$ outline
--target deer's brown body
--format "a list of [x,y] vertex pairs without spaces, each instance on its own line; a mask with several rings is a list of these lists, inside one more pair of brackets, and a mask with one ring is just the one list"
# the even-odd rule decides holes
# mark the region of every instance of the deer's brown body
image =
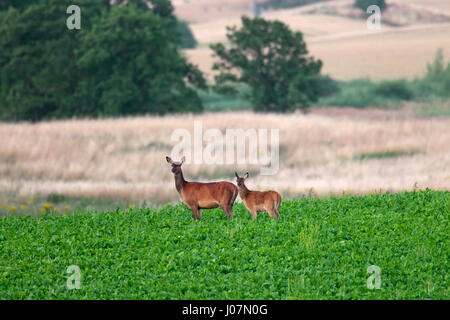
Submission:
[[282,201],[281,195],[277,192],[272,190],[263,192],[257,191],[252,191],[248,189],[245,185],[244,180],[248,178],[248,172],[242,179],[235,173],[237,180],[239,195],[243,201],[245,206],[251,213],[253,219],[256,219],[258,212],[262,212],[266,211],[269,215],[277,219],[279,216],[279,208]]
[[180,195],[184,204],[191,209],[194,217],[194,220],[201,219],[201,209],[212,209],[220,206],[230,220],[232,217],[232,207],[238,194],[238,188],[233,184],[225,181],[208,183],[192,182],[187,182],[184,178],[181,168],[185,158],[183,157],[180,163],[173,162],[171,158],[167,157],[165,158],[172,166],[172,171],[175,177],[175,182],[176,188]]

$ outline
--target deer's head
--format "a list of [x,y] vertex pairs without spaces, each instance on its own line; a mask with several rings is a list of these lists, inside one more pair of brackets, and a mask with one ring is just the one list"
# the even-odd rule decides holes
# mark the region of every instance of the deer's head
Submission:
[[181,169],[182,164],[185,162],[185,156],[183,156],[180,162],[174,162],[170,157],[166,156],[166,159],[169,164],[171,164],[172,168],[171,170],[175,175],[179,175],[182,172]]
[[241,188],[245,187],[244,181],[248,178],[249,174],[248,171],[244,176],[243,178],[239,177],[239,176],[235,171],[236,181],[236,182],[239,188]]

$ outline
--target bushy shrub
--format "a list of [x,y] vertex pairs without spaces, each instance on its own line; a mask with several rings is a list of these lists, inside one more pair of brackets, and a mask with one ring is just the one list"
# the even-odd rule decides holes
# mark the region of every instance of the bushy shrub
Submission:
[[406,80],[394,80],[392,81],[385,81],[381,82],[375,86],[372,90],[373,90],[374,94],[386,98],[396,99],[403,100],[411,100],[414,96],[414,92],[410,89]]
[[323,97],[318,101],[317,106],[332,106],[347,107],[364,108],[366,107],[380,105],[381,101],[380,97],[376,95],[373,91],[374,84],[368,79],[357,79],[355,80],[338,83],[335,82],[339,89],[333,94]]
[[424,78],[425,81],[434,82],[440,82],[445,80],[445,78],[450,76],[450,62],[446,67],[445,64],[442,49],[439,49],[436,54],[434,59],[432,63],[428,63],[427,66],[427,71]]
[[450,96],[450,62],[448,62],[446,66],[444,59],[442,50],[438,50],[434,59],[433,62],[427,64],[427,70],[425,75],[423,78],[415,79],[412,83],[416,96],[420,99],[441,98],[445,98]]
[[448,96],[450,95],[450,60],[445,67],[445,65],[442,48],[437,51],[437,52],[433,62],[427,65],[427,72],[423,80],[426,84],[427,83],[438,86],[438,91],[441,95]]
[[326,76],[318,75],[318,80],[316,84],[318,89],[318,92],[319,96],[327,97],[338,93],[342,90],[341,89],[338,82],[330,77],[331,76],[325,75]]

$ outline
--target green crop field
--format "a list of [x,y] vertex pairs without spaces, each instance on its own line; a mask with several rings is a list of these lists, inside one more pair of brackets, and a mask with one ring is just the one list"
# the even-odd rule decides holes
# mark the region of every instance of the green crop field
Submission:
[[[68,215],[47,214],[37,217],[5,217],[0,219],[0,299],[15,299],[450,299],[448,277],[450,192],[440,192],[427,190],[397,194],[378,194],[360,197],[346,196],[341,198],[319,199],[312,197],[283,201],[280,211],[280,220],[275,220],[262,213],[254,222],[242,204],[234,205],[234,217],[230,222],[220,209],[204,210],[202,221],[193,221],[190,211],[182,204],[156,209],[131,209],[108,212],[78,212]],[[70,265],[79,266],[81,274],[81,289],[69,290],[66,284],[71,274],[66,272]],[[373,283],[368,267],[373,265],[379,267],[379,289],[369,289],[367,282]]]

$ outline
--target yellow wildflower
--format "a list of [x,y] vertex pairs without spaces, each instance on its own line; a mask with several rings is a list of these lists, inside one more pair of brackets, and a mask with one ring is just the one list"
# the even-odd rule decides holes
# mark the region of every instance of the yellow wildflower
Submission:
[[47,209],[51,209],[53,206],[53,205],[48,203],[44,203],[43,206],[43,208]]

